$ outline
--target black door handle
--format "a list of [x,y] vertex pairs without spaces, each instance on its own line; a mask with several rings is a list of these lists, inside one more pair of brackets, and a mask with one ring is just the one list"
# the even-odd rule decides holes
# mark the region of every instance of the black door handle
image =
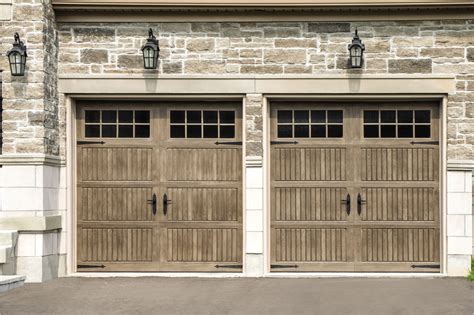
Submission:
[[163,211],[165,215],[167,214],[168,210],[168,205],[172,204],[172,200],[167,198],[169,197],[167,195],[166,192],[163,197]]
[[153,215],[156,215],[157,209],[157,198],[155,193],[154,193],[151,200],[147,200],[147,203],[151,205],[152,205],[152,211]]
[[360,194],[359,192],[357,199],[357,211],[360,216],[362,212],[362,205],[366,204],[366,200],[362,200],[362,198]]
[[348,215],[350,215],[351,209],[351,199],[350,194],[347,194],[347,196],[345,200],[341,200],[343,204],[347,205],[346,206],[346,211]]

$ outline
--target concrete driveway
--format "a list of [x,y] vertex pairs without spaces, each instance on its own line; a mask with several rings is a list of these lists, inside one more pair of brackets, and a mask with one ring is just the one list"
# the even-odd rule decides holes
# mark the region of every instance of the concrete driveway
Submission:
[[62,278],[43,284],[28,284],[21,288],[0,294],[0,311],[1,315],[47,313],[66,314],[108,314],[112,313],[133,314],[419,314],[474,314],[474,284],[464,279],[269,279],[213,279],[191,278]]

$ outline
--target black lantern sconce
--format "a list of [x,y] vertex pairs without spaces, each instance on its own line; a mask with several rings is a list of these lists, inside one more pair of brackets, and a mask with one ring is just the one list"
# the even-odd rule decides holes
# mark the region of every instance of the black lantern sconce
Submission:
[[12,76],[24,76],[27,56],[27,49],[23,42],[21,41],[18,33],[15,33],[14,37],[15,41],[13,44],[13,47],[7,54],[9,61],[11,73]]
[[361,68],[362,66],[363,58],[363,54],[365,49],[365,45],[364,45],[359,37],[358,32],[356,28],[355,35],[353,38],[352,43],[348,45],[348,49],[350,53],[350,64],[352,68]]
[[150,27],[149,32],[149,38],[148,38],[146,43],[142,48],[144,63],[144,68],[147,69],[156,69],[158,65],[159,51],[160,51],[159,46],[159,42],[153,34],[153,31]]

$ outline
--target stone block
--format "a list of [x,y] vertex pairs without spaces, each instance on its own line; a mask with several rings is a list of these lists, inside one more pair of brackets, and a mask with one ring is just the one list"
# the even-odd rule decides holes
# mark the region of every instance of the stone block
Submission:
[[447,262],[447,272],[449,276],[454,277],[465,277],[469,274],[471,262],[471,255],[448,255]]
[[245,258],[245,269],[244,271],[246,276],[251,277],[262,277],[264,274],[264,258],[262,254],[247,254]]
[[274,44],[276,48],[316,48],[317,43],[315,39],[304,39],[289,38],[285,39],[276,39]]
[[119,54],[117,63],[118,67],[128,69],[143,69],[143,56],[141,55],[120,55]]
[[274,49],[270,50],[264,50],[264,62],[272,64],[299,64],[306,63],[306,51],[302,49]]
[[185,73],[203,73],[207,74],[218,73],[224,73],[225,71],[225,62],[221,60],[185,60],[184,65]]
[[448,237],[447,248],[448,255],[452,254],[457,255],[469,255],[472,253],[472,249],[473,239],[471,236],[458,236],[460,237],[450,236],[452,237]]
[[181,61],[163,61],[163,73],[168,74],[181,74],[183,70],[183,66]]
[[263,208],[263,189],[261,188],[250,188],[246,190],[246,209],[249,210],[262,210]]
[[259,232],[263,231],[263,211],[259,210],[255,211],[247,211],[246,214],[246,231],[253,232]]
[[462,193],[458,193],[448,192],[447,201],[447,214],[461,214],[470,215],[472,212],[472,194],[466,192]]
[[244,74],[279,74],[283,73],[283,67],[280,65],[242,65],[241,69],[241,73]]
[[448,215],[447,218],[447,236],[466,236],[465,231],[465,215]]
[[474,62],[474,48],[467,48],[466,52],[467,52],[466,56],[468,61],[470,62]]
[[83,42],[111,42],[115,41],[115,28],[92,27],[88,28],[79,27],[73,29],[74,39],[75,41],[80,43]]
[[444,48],[421,48],[420,52],[420,56],[422,57],[441,58],[464,58],[464,48],[452,48],[448,49]]
[[108,62],[108,51],[105,49],[82,49],[80,53],[80,61],[83,63],[97,63],[99,64]]
[[436,32],[435,45],[445,47],[459,47],[474,46],[474,30],[463,30],[461,31],[442,31]]
[[336,33],[349,32],[351,31],[351,27],[350,23],[341,23],[320,22],[316,23],[308,23],[308,31],[314,33]]
[[432,73],[432,59],[389,59],[388,64],[390,73]]
[[263,232],[246,232],[246,253],[249,254],[259,254],[263,253]]
[[186,49],[189,51],[194,52],[213,51],[215,48],[215,40],[211,38],[194,38],[192,39],[188,39],[186,43]]
[[281,38],[296,37],[300,37],[301,35],[301,29],[297,27],[265,27],[264,30],[264,37],[269,38]]

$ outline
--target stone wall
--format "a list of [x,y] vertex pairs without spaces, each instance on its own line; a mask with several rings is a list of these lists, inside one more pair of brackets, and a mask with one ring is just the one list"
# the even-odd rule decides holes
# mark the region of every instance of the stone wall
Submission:
[[[291,74],[342,74],[350,72],[369,74],[451,74],[456,76],[457,92],[449,97],[449,159],[460,160],[473,160],[474,154],[474,21],[442,21],[327,23],[172,23],[152,24],[148,23],[92,24],[59,24],[60,55],[59,74],[127,74],[144,72],[140,49],[146,39],[148,27],[153,28],[160,41],[161,53],[158,74],[211,74],[234,75],[270,74],[274,75]],[[356,27],[366,47],[365,62],[362,70],[348,69],[347,45],[351,40]]]
[[[55,17],[50,0],[22,0],[13,2],[11,6],[12,20],[0,21],[0,37],[2,56],[0,60],[0,67],[2,78],[3,115],[3,154],[36,154],[59,155],[57,80],[57,64],[58,47]],[[10,75],[8,60],[3,53],[12,48],[14,32],[18,32],[28,49],[27,69],[24,77],[14,77]]]

